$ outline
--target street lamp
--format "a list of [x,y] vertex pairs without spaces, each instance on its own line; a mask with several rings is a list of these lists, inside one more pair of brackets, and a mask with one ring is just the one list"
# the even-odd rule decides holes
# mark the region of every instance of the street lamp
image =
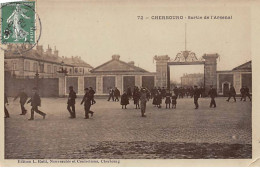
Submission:
[[35,83],[37,90],[38,88],[39,80],[39,76],[38,71],[37,69],[35,76]]
[[61,65],[62,66],[61,69],[58,71],[56,72],[60,73],[64,73],[66,76],[68,72],[66,69],[64,69],[63,65],[64,67],[64,62],[62,60]]

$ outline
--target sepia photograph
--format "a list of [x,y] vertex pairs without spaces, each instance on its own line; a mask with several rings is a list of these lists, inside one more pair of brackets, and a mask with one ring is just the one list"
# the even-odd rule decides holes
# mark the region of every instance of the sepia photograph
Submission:
[[[144,160],[144,166],[175,166],[171,161],[186,160],[191,164],[201,160],[223,160],[222,165],[225,165],[225,160],[238,160],[251,162],[257,159],[253,153],[253,111],[252,107],[255,102],[253,86],[253,73],[252,8],[253,4],[245,1],[217,2],[212,3],[201,1],[195,4],[190,1],[153,1],[85,0],[25,0],[1,2],[1,38],[0,55],[2,59],[3,85],[2,89],[4,113],[2,115],[3,129],[1,137],[3,141],[2,156],[0,166],[10,166],[12,161],[17,166],[33,166],[37,165],[50,166],[58,165],[67,166],[130,166],[131,160],[138,166]],[[149,162],[160,160],[170,161],[167,164],[159,163],[149,164]],[[247,162],[240,165],[247,166]]]

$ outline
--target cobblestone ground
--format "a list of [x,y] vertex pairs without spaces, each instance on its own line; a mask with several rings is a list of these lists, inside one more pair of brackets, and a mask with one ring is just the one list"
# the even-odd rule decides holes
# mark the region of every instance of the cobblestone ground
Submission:
[[[10,103],[7,107],[10,113],[11,118],[5,120],[5,159],[45,159],[80,158],[84,159],[93,158],[122,158],[141,159],[158,158],[160,159],[171,158],[251,158],[251,102],[226,102],[224,98],[216,98],[217,108],[209,108],[210,98],[199,99],[200,108],[197,110],[194,109],[193,99],[187,98],[178,100],[177,109],[165,109],[165,105],[160,109],[152,106],[151,101],[149,101],[147,108],[146,118],[142,118],[139,109],[135,109],[131,100],[126,110],[122,109],[118,102],[109,102],[104,99],[96,99],[97,103],[90,109],[95,112],[93,118],[85,120],[83,106],[79,104],[81,99],[77,99],[76,109],[77,119],[69,119],[69,114],[66,108],[66,98],[42,98],[42,105],[39,109],[48,114],[45,120],[36,113],[34,121],[28,121],[30,114],[24,116],[20,116],[20,109],[18,101],[14,102],[9,98]],[[29,105],[26,105],[27,110],[30,110]]]

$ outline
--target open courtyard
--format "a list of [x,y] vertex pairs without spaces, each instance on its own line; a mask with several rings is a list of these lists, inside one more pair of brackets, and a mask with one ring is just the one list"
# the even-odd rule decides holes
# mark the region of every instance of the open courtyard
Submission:
[[102,158],[113,159],[186,159],[212,158],[251,158],[252,147],[251,107],[251,102],[234,101],[227,102],[226,98],[220,97],[216,99],[217,108],[209,108],[210,98],[199,98],[199,109],[195,110],[192,98],[177,99],[177,109],[165,109],[164,101],[161,109],[153,106],[151,100],[147,103],[146,118],[141,117],[140,109],[135,109],[132,99],[126,109],[122,109],[119,102],[109,102],[105,99],[96,99],[97,103],[90,108],[95,112],[93,117],[89,119],[84,119],[84,106],[80,105],[81,97],[76,100],[76,119],[69,119],[69,114],[66,108],[67,98],[42,98],[42,107],[38,108],[47,114],[45,121],[41,116],[35,113],[35,121],[28,121],[30,114],[30,104],[25,105],[28,112],[25,116],[21,116],[20,106],[18,101],[14,102],[9,97],[9,106],[6,106],[10,113],[10,118],[5,119],[5,159],[12,159],[97,159]]

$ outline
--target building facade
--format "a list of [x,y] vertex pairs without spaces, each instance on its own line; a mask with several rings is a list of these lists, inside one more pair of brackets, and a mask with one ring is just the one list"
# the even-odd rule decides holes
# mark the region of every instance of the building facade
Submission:
[[240,92],[241,87],[246,86],[249,88],[251,94],[252,92],[252,61],[249,61],[231,70],[227,71],[217,71],[217,90],[220,95],[228,96],[228,91],[231,85],[233,85],[238,95]]
[[[32,49],[25,53],[19,53],[19,49],[13,48],[13,45],[8,45],[8,49],[4,52],[5,64],[5,71],[9,71],[12,76],[23,78],[29,77],[34,77],[37,72],[41,78],[54,78],[59,76],[58,71],[65,69],[68,75],[82,75],[89,74],[93,67],[81,59],[81,57],[74,57],[68,58],[64,56],[60,57],[55,47],[53,53],[52,50],[48,45],[48,49],[45,51],[43,50],[43,46],[39,45],[36,46],[36,49]],[[18,48],[30,48],[24,45]]]
[[181,78],[181,86],[192,86],[196,85],[202,87],[204,86],[204,74],[200,73],[196,73],[192,74],[184,74]]
[[80,95],[84,95],[84,88],[88,87],[92,87],[96,91],[96,95],[108,95],[109,89],[117,87],[121,94],[129,87],[133,90],[134,86],[143,87],[150,89],[154,87],[155,83],[155,79],[156,73],[152,73],[134,65],[134,62],[128,62],[121,61],[119,55],[113,55],[111,60],[91,70],[91,73],[87,75],[79,75],[81,76],[70,75],[63,78],[65,79],[60,81],[60,94],[68,95],[69,92],[68,89],[69,86],[73,86],[75,91]]

